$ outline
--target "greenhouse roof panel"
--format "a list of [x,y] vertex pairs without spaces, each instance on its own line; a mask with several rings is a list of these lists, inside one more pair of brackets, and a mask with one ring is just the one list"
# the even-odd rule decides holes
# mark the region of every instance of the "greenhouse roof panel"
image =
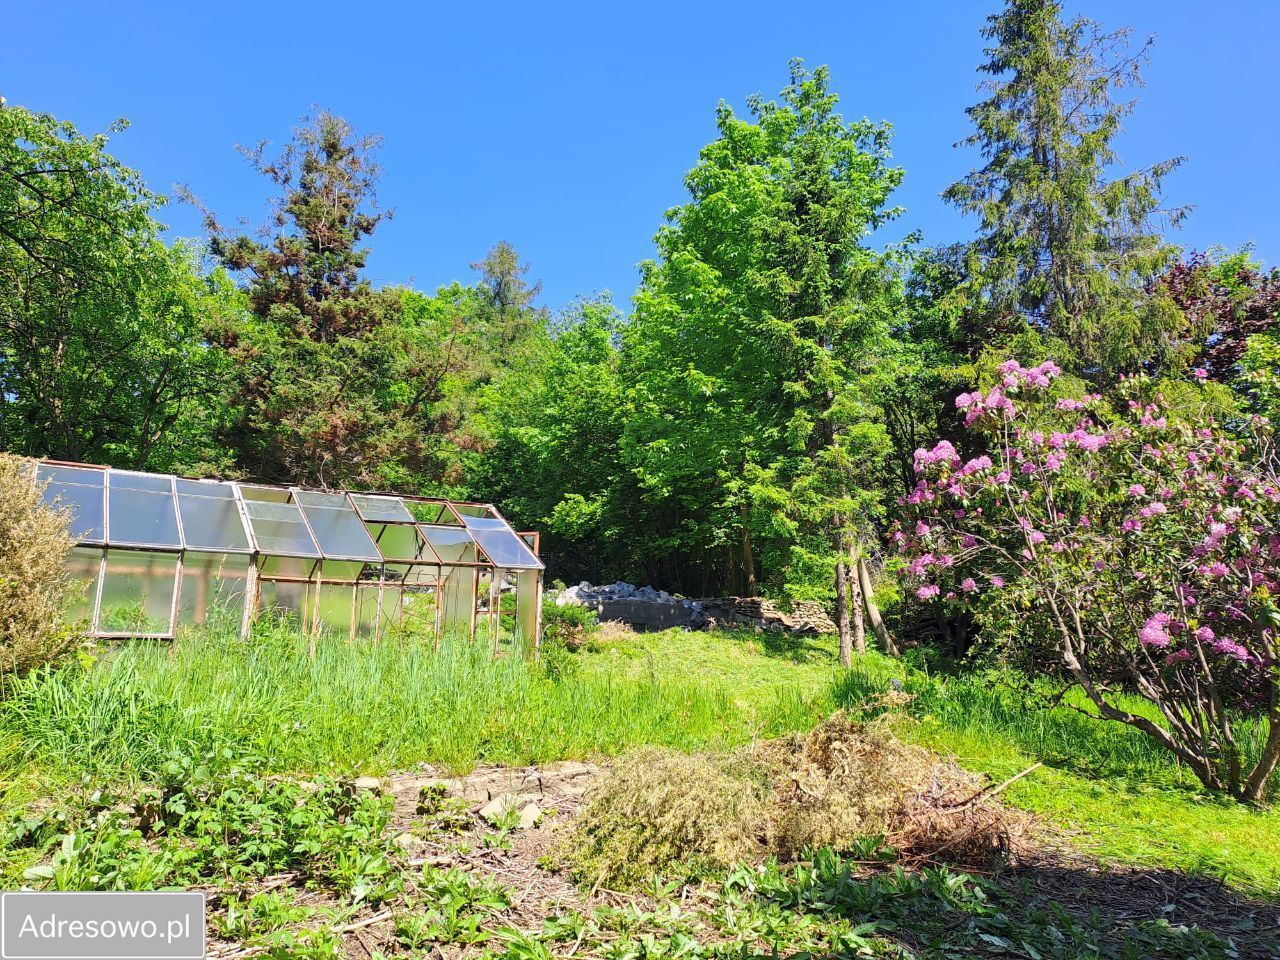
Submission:
[[531,548],[490,505],[377,494],[309,490],[213,480],[202,480],[65,463],[38,462],[35,474],[45,502],[71,512],[71,534],[79,544],[168,552],[195,551],[380,564],[387,560],[421,564],[494,566],[515,569],[543,569],[542,563]]

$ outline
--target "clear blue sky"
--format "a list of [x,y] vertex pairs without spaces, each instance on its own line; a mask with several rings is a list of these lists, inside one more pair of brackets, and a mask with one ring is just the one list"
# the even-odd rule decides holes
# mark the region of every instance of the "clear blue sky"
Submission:
[[[338,3],[334,2],[108,3],[7,3],[0,31],[0,92],[11,102],[56,114],[91,132],[122,116],[133,123],[110,147],[161,193],[186,182],[227,222],[262,219],[268,187],[233,150],[235,143],[281,142],[312,103],[326,107],[385,138],[381,200],[396,216],[375,235],[369,271],[376,281],[430,287],[471,276],[467,266],[499,238],[513,242],[544,282],[543,302],[553,307],[605,288],[627,301],[664,210],[683,200],[682,178],[714,131],[714,108],[722,98],[738,107],[753,91],[774,95],[785,82],[788,57],[830,65],[845,115],[890,120],[896,127],[895,154],[907,175],[897,198],[907,212],[891,233],[920,229],[930,243],[967,237],[972,227],[940,202],[938,192],[968,169],[973,158],[951,146],[968,132],[963,111],[975,98],[982,20],[998,0],[895,0],[792,3]],[[1189,248],[1254,242],[1267,263],[1280,260],[1280,189],[1274,43],[1280,32],[1280,4],[1272,0],[1078,0],[1070,8],[1158,39],[1140,103],[1119,148],[1130,167],[1182,154],[1189,162],[1168,181],[1168,201],[1196,207],[1176,239]],[[177,235],[199,235],[196,212],[175,203],[163,215]]]

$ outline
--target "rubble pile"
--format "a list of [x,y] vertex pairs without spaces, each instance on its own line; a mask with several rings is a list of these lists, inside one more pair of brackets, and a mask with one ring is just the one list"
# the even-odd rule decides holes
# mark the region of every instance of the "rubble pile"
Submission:
[[555,601],[558,605],[576,604],[594,609],[601,620],[620,621],[644,629],[663,629],[674,626],[692,629],[743,629],[800,635],[834,633],[836,627],[820,603],[796,602],[790,611],[784,610],[773,601],[755,597],[724,597],[689,599],[649,586],[638,586],[622,581],[598,586],[584,581],[562,591]]

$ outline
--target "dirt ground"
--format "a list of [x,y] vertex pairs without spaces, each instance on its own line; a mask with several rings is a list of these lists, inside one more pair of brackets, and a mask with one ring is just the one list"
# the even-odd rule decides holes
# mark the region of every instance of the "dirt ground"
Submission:
[[[512,891],[512,906],[502,914],[502,925],[530,933],[542,929],[545,919],[572,910],[587,915],[600,906],[654,908],[653,900],[605,889],[584,890],[543,864],[558,834],[572,821],[601,768],[590,763],[562,762],[538,768],[481,767],[464,777],[447,777],[429,768],[380,780],[377,788],[395,798],[393,828],[407,877],[419,876],[424,865],[459,869],[474,877],[501,883]],[[1068,839],[1043,830],[1042,841],[1023,853],[1019,861],[991,878],[1022,901],[1055,901],[1081,916],[1095,914],[1121,925],[1149,919],[1196,926],[1234,936],[1242,957],[1280,957],[1280,905],[1242,897],[1213,879],[1169,871],[1104,867],[1073,852]],[[393,919],[403,905],[361,909],[338,926],[348,955],[359,960],[398,952]],[[434,786],[456,800],[457,826],[449,832],[424,831],[419,805],[422,788]],[[518,810],[534,803],[540,815],[532,826],[501,831],[500,842],[495,842],[495,828],[480,812],[493,801],[507,798]],[[295,875],[285,874],[264,879],[254,890],[288,890],[298,904],[332,908],[340,916],[342,908],[326,891],[305,889]],[[216,939],[212,922],[207,955],[214,960],[235,960],[265,953],[265,948]],[[460,960],[480,953],[480,947],[440,944],[431,953],[445,960]],[[220,908],[219,894],[211,891],[211,914]],[[687,889],[677,895],[684,899],[698,894]],[[414,896],[412,878],[406,896]]]

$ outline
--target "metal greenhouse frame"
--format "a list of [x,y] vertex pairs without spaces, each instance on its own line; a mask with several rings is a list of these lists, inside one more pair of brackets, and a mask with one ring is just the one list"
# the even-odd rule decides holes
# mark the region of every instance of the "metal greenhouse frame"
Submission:
[[516,532],[492,505],[386,494],[310,490],[231,481],[204,480],[44,460],[35,469],[46,503],[70,509],[73,539],[72,573],[90,585],[72,615],[89,622],[92,636],[172,639],[180,626],[234,617],[243,636],[260,613],[279,612],[294,615],[312,640],[322,633],[377,639],[396,626],[414,626],[438,639],[450,630],[488,637],[497,652],[503,643],[537,647],[544,566],[537,556],[538,534]]

